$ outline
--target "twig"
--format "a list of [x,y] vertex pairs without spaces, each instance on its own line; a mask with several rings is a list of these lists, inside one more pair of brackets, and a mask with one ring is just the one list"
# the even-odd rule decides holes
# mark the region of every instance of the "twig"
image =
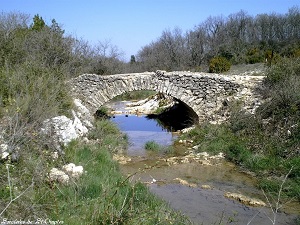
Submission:
[[248,222],[247,225],[249,225],[253,220],[261,211],[260,209]]
[[9,169],[9,164],[6,164],[7,174],[8,178],[8,182],[10,191],[10,201],[2,211],[1,210],[0,216],[6,211],[11,204],[19,198],[31,187],[32,187],[34,183],[32,181],[31,185],[27,187],[24,191],[14,198],[13,199],[12,192],[12,188]]
[[[274,218],[276,219],[275,212],[270,201],[269,200],[269,199],[265,193],[263,189],[262,191],[270,207]],[[274,222],[265,212],[265,214],[272,223],[274,225],[275,224],[275,220]]]
[[122,214],[125,207],[127,198],[128,196],[128,192],[127,192],[125,197],[123,201],[123,202],[119,215],[120,218]]
[[283,188],[283,186],[285,183],[293,168],[293,165],[287,174],[286,174],[283,181],[282,181],[278,195],[277,201],[276,204],[276,214],[278,210],[279,209],[283,206],[281,206],[279,204],[281,195]]
[[[277,197],[277,201],[275,203],[275,207],[274,209],[269,199],[263,189],[262,191],[269,205],[273,215],[273,219],[270,217],[265,213],[264,213],[271,222],[274,225],[276,224],[276,220],[278,211],[282,206],[281,204],[280,206],[280,200],[283,189],[283,187],[285,183],[293,168],[293,166],[292,166],[288,173],[285,176],[280,186]],[[256,214],[255,214],[247,224],[248,225],[252,222],[255,217],[260,213],[260,211]]]

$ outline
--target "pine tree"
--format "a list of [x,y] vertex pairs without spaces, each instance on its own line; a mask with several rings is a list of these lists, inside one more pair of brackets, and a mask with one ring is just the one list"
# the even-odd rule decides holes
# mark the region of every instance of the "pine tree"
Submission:
[[130,64],[132,64],[136,63],[136,60],[134,55],[131,55]]
[[40,31],[46,26],[45,22],[42,17],[39,16],[39,14],[36,14],[33,19],[33,24],[31,25],[31,29],[36,31]]

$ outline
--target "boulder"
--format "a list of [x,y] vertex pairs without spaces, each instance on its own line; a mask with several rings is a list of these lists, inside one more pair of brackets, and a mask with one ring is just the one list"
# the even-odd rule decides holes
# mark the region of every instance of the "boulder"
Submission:
[[47,136],[52,139],[55,143],[61,144],[66,146],[68,143],[75,139],[82,136],[88,132],[88,129],[83,125],[79,119],[75,114],[76,113],[72,111],[72,112],[74,119],[73,121],[65,116],[59,116],[49,119],[45,120],[43,126],[41,130],[41,133]]

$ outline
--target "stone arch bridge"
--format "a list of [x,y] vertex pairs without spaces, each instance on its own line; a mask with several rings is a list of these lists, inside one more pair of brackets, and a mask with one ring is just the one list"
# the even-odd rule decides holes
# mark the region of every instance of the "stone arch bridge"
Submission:
[[80,100],[81,104],[87,108],[92,115],[105,103],[117,96],[127,92],[138,90],[153,90],[173,97],[183,102],[193,110],[198,116],[200,121],[207,120],[213,121],[217,119],[218,112],[229,101],[234,99],[243,102],[243,107],[247,110],[253,112],[259,103],[259,96],[254,90],[259,87],[263,79],[263,76],[255,76],[225,75],[205,73],[179,72],[172,72],[158,71],[156,72],[151,72],[124,74],[109,75],[103,76],[92,74],[84,74],[69,81],[72,94],[75,99]]

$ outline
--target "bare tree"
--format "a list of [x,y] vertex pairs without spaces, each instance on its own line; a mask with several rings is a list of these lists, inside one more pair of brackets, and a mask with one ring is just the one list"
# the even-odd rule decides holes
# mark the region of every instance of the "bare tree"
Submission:
[[189,59],[187,63],[189,67],[199,67],[203,64],[207,51],[208,48],[207,43],[206,33],[203,27],[201,26],[200,26],[195,29],[195,31],[190,31],[186,34],[187,44],[187,55],[188,53],[187,59]]

